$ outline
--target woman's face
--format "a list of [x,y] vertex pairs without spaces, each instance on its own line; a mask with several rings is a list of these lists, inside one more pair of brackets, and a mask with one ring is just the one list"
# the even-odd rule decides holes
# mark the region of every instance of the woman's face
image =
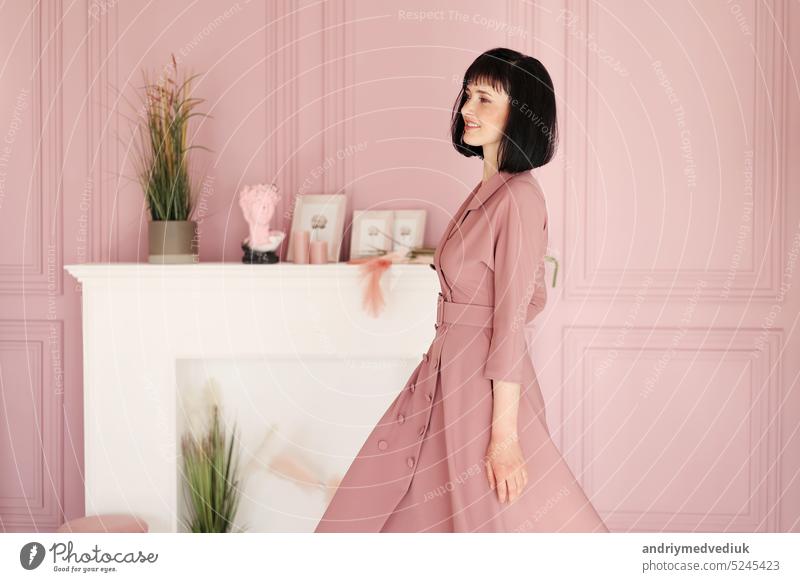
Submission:
[[487,85],[469,83],[465,89],[467,99],[460,110],[465,123],[463,142],[472,146],[485,146],[493,144],[499,144],[502,138],[509,110],[507,93],[495,91],[491,86]]

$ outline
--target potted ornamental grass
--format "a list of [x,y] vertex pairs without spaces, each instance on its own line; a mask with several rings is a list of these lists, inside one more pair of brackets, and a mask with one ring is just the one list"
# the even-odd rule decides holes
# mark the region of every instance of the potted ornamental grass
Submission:
[[226,533],[231,532],[240,501],[238,448],[236,444],[237,439],[235,427],[229,440],[221,422],[218,405],[213,404],[209,427],[204,435],[198,438],[190,431],[183,435],[181,446],[184,488],[187,498],[189,516],[187,520],[183,520],[186,530],[195,533]]
[[199,260],[197,222],[193,219],[196,205],[189,164],[189,150],[204,147],[188,144],[187,133],[191,118],[205,115],[194,110],[204,100],[191,96],[191,85],[197,74],[183,78],[179,73],[176,58],[172,54],[172,62],[157,81],[152,82],[144,72],[143,114],[138,129],[138,146],[137,175],[146,200],[150,216],[148,232],[149,246],[149,263],[193,263]]

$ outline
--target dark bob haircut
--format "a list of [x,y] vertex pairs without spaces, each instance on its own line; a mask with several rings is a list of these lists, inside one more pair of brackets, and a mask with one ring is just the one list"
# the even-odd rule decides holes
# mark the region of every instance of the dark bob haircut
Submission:
[[508,95],[509,111],[505,129],[498,150],[498,170],[513,173],[525,171],[544,165],[552,159],[557,148],[557,132],[556,103],[552,80],[546,69],[539,60],[508,48],[494,48],[478,56],[463,75],[462,87],[454,106],[451,123],[452,142],[458,152],[468,157],[475,156],[483,158],[483,148],[463,143],[464,123],[461,110],[467,99],[465,90],[469,83],[484,84]]

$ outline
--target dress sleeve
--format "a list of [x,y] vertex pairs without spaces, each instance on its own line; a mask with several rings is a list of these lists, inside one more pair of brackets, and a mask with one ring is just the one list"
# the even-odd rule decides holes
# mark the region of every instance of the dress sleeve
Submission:
[[528,353],[524,330],[529,306],[536,287],[537,279],[543,281],[536,270],[542,268],[547,243],[545,230],[547,218],[545,200],[538,187],[526,183],[510,184],[505,192],[499,193],[502,197],[496,213],[494,245],[494,269],[493,273],[494,295],[493,327],[488,355],[484,370],[484,378],[521,383],[523,379],[523,371]]

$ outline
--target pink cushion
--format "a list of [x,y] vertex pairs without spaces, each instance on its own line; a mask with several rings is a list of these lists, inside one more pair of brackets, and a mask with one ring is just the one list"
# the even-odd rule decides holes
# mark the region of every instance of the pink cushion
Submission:
[[81,533],[85,532],[100,533],[106,532],[113,533],[146,533],[148,530],[148,524],[143,520],[132,515],[126,514],[107,514],[88,516],[74,519],[65,523],[58,528],[56,532],[65,533],[63,532]]

